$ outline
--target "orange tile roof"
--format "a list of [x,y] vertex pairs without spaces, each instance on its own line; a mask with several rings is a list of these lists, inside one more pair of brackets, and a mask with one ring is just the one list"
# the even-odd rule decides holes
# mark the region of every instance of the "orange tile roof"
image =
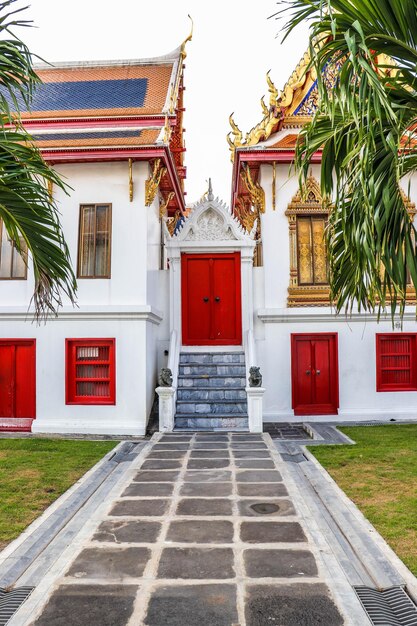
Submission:
[[40,134],[32,133],[32,136],[35,140],[38,147],[42,149],[48,148],[72,148],[95,147],[112,147],[117,146],[121,147],[128,146],[143,146],[155,144],[157,138],[160,133],[160,129],[153,129],[145,128],[132,131],[105,132],[99,131],[95,132],[87,131],[83,131],[76,133],[56,132],[52,135],[53,139],[48,139],[48,134]]
[[267,146],[268,148],[289,149],[295,149],[298,137],[298,135],[296,134],[288,134],[283,138],[276,142],[275,144]]

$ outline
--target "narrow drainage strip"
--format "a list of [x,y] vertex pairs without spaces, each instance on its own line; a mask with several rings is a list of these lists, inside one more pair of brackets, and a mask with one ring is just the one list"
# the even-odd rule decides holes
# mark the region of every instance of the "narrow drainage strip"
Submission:
[[0,626],[5,626],[33,591],[34,587],[19,587],[10,591],[0,588]]
[[403,587],[395,586],[382,590],[377,589],[365,586],[356,586],[354,589],[361,603],[371,622],[375,626],[417,626],[417,607],[412,600]]

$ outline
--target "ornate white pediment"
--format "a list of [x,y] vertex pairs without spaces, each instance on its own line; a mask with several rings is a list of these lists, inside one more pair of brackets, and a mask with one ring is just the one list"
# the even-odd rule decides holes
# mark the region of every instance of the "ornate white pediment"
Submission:
[[193,206],[191,213],[182,223],[177,232],[172,238],[179,243],[192,242],[235,242],[250,243],[253,241],[254,231],[248,234],[241,224],[231,213],[227,206],[218,199],[207,199],[205,198]]

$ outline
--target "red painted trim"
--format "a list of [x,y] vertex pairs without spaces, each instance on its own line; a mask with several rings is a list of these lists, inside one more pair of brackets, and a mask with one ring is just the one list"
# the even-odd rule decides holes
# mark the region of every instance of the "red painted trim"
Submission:
[[[241,256],[239,251],[234,253],[202,254],[195,254],[181,253],[181,267],[182,327],[182,341],[183,345],[242,345],[242,312],[241,289]],[[189,316],[188,305],[189,288],[188,273],[188,261],[195,259],[230,259],[234,257],[235,265],[235,274],[236,278],[235,287],[236,336],[235,340],[213,340],[207,339],[203,341],[190,340],[189,335],[189,325],[191,321]],[[211,293],[211,308],[213,305],[213,293]],[[213,310],[211,316],[213,320]]]
[[[292,406],[295,416],[316,415],[337,415],[339,404],[339,384],[338,361],[338,333],[291,333],[291,367],[292,389]],[[309,340],[313,341],[318,340],[328,339],[330,343],[330,354],[329,371],[331,395],[332,404],[318,404],[302,405],[298,404],[297,391],[298,393],[297,366],[297,339]]]
[[[71,338],[65,340],[66,386],[66,405],[116,405],[116,347],[114,338],[87,338],[75,339]],[[95,396],[76,396],[76,365],[74,357],[76,347],[96,347],[105,346],[109,348],[109,396],[105,397]],[[93,364],[95,361],[86,361],[84,365]]]
[[[376,333],[376,392],[394,392],[417,391],[417,333]],[[410,384],[400,383],[384,383],[382,379],[382,341],[385,339],[399,339],[411,338],[410,363],[410,377],[411,381]],[[397,355],[402,355],[399,351]]]

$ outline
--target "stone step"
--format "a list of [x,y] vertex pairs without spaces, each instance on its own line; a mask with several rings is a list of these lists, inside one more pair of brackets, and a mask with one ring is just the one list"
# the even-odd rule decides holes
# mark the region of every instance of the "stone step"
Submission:
[[193,417],[181,415],[175,418],[174,430],[191,430],[216,431],[220,430],[229,431],[231,430],[236,431],[248,431],[248,416],[241,416],[237,417],[228,415],[224,416],[193,416]]
[[177,401],[176,409],[177,413],[176,414],[223,414],[247,414],[247,402],[237,402],[233,400],[228,401],[222,400],[224,401],[206,402],[182,401]]
[[181,364],[179,367],[179,375],[208,375],[231,376],[245,376],[246,372],[245,366],[241,364],[197,364],[193,365],[187,364]]
[[227,400],[240,401],[248,399],[247,398],[246,390],[239,388],[216,387],[212,388],[208,387],[188,388],[179,387],[177,391],[177,399],[180,400],[205,401],[212,401]]
[[217,387],[226,388],[236,388],[245,389],[246,383],[246,377],[242,376],[228,376],[226,377],[222,375],[180,375],[178,377],[178,388],[195,388],[208,387],[219,388]]
[[179,364],[213,364],[220,363],[227,364],[236,363],[245,364],[245,356],[243,352],[235,352],[231,353],[227,352],[218,352],[214,353],[180,353]]

